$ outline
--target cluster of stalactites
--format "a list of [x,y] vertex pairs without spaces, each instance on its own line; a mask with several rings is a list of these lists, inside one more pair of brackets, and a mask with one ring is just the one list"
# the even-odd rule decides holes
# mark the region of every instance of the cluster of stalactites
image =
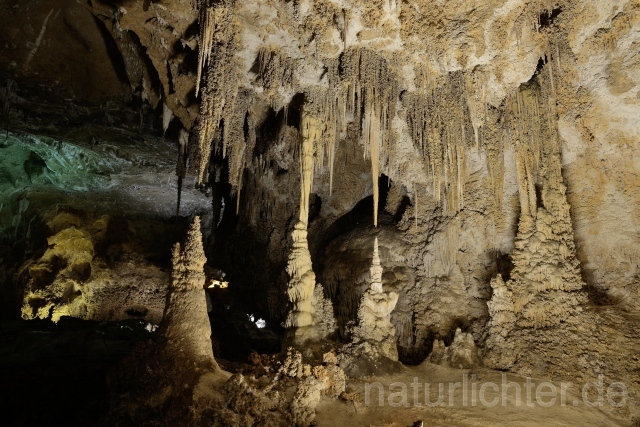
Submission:
[[316,171],[320,171],[327,165],[329,169],[330,192],[332,191],[333,167],[337,142],[345,134],[347,122],[351,120],[359,126],[364,158],[371,159],[374,200],[374,222],[377,226],[377,206],[379,198],[378,179],[381,164],[389,165],[395,133],[392,130],[392,122],[396,114],[396,109],[399,93],[399,84],[395,67],[384,57],[368,49],[360,48],[353,48],[346,51],[340,60],[327,60],[327,80],[329,89],[320,86],[306,89],[305,94],[305,109],[319,121],[319,138],[314,148],[316,160],[315,167]]
[[258,52],[257,62],[258,64],[258,78],[263,88],[265,93],[269,98],[270,104],[274,110],[279,110],[282,106],[278,94],[280,90],[293,90],[294,86],[294,73],[297,63],[297,59],[292,58],[276,47],[262,47]]
[[[326,61],[327,69],[326,76],[328,87],[318,86],[306,88],[301,127],[303,132],[308,128],[308,124],[313,121],[314,136],[313,141],[314,169],[317,174],[328,167],[329,173],[330,194],[332,190],[334,157],[337,144],[345,134],[348,121],[352,121],[359,126],[361,139],[364,149],[364,158],[371,159],[374,194],[374,221],[377,226],[378,177],[380,173],[380,163],[389,165],[394,133],[392,129],[392,121],[395,116],[399,92],[399,84],[395,69],[386,58],[370,50],[362,48],[354,48],[346,51],[340,59]],[[272,92],[277,89],[277,85],[290,84],[294,77],[290,74],[291,63],[283,60],[280,55],[266,50],[259,55],[260,73],[264,87]]]
[[253,97],[249,91],[241,90],[235,98],[233,104],[225,106],[224,124],[221,141],[223,158],[229,155],[229,182],[232,186],[232,190],[236,192],[236,214],[239,210],[240,196],[243,183],[243,172],[247,164],[251,162],[251,158],[256,142],[256,118],[252,108]]
[[415,92],[406,93],[403,98],[407,122],[412,139],[422,154],[432,181],[433,196],[438,203],[442,203],[446,212],[458,212],[464,205],[464,188],[466,169],[466,149],[474,143],[479,144],[481,123],[475,95],[470,93],[472,86],[468,77],[460,72],[437,78],[430,76],[425,77],[426,72],[417,73],[416,82],[420,89]]
[[371,159],[374,211],[374,226],[377,226],[377,217],[379,196],[378,179],[380,172],[380,164],[389,166],[392,161],[391,157],[395,134],[392,128],[392,122],[396,115],[396,109],[400,91],[395,64],[389,60],[368,49],[355,49],[347,51],[343,61],[343,72],[345,73],[348,114],[351,114],[356,122],[361,124],[361,138],[364,148],[364,157]]
[[[232,24],[233,0],[228,0],[216,2],[201,0],[199,4],[200,12],[200,44],[198,74],[196,86],[197,94],[201,96],[200,113],[198,127],[198,186],[206,183],[208,166],[212,151],[214,137],[222,119],[225,106],[229,105],[233,108],[237,94],[237,75],[233,58],[234,54],[235,30]],[[226,155],[226,145],[223,153]]]
[[[326,166],[329,171],[329,178],[330,194],[332,194],[333,180],[333,171],[336,147],[339,140],[344,134],[346,130],[346,104],[343,98],[344,91],[336,90],[331,90],[321,87],[308,88],[305,94],[305,101],[303,115],[303,121],[305,116],[310,117],[314,117],[318,124],[316,128],[319,136],[314,141],[314,172],[318,174],[323,172]],[[301,123],[304,129],[305,124]]]

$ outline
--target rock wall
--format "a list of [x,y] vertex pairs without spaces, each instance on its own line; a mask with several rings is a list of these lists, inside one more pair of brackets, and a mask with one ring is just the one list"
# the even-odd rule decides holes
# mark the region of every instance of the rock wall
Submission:
[[[228,175],[232,189],[224,194],[227,206],[239,207],[233,225],[238,234],[219,232],[214,253],[225,251],[232,255],[218,258],[237,279],[238,289],[257,289],[258,305],[272,320],[284,321],[284,267],[298,210],[299,166],[300,116],[307,110],[322,124],[310,192],[309,245],[314,271],[332,299],[338,319],[355,319],[358,296],[364,289],[367,263],[342,279],[328,249],[332,245],[355,243],[353,229],[378,221],[393,239],[379,241],[397,251],[383,267],[395,275],[400,292],[397,313],[392,316],[400,348],[419,359],[429,352],[432,339],[452,338],[458,326],[479,342],[489,315],[485,304],[491,297],[490,279],[500,272],[508,283],[518,224],[524,214],[537,212],[545,174],[539,167],[541,141],[556,129],[560,167],[555,178],[565,186],[568,211],[563,217],[567,241],[574,235],[578,265],[571,259],[573,281],[580,274],[593,301],[638,310],[637,216],[638,130],[635,120],[639,112],[638,4],[629,0],[468,2],[324,1],[217,2],[229,24],[223,35],[207,23],[206,2],[93,2],[89,9],[103,23],[121,52],[130,85],[153,107],[165,103],[185,128],[193,129],[200,110],[199,138],[192,138],[189,159],[203,184]],[[202,73],[198,59],[209,49],[205,41],[218,40],[211,57],[224,59]],[[255,246],[246,261],[260,278],[248,277],[240,256]],[[225,94],[219,98],[199,95],[204,104],[198,105],[195,86],[201,82],[200,93]],[[370,219],[356,207],[371,198]],[[51,9],[42,1],[39,22],[43,22]],[[390,211],[385,220],[382,201],[386,196]],[[222,73],[229,85],[217,87]],[[523,146],[530,154],[523,162]],[[23,20],[30,14],[14,14]]]

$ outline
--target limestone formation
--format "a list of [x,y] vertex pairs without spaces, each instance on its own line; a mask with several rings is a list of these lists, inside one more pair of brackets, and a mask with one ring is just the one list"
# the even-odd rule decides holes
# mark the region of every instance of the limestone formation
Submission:
[[[581,318],[589,322],[593,321],[581,316],[587,300],[577,258],[570,209],[563,180],[557,130],[550,117],[555,111],[555,98],[553,81],[542,80],[544,84],[540,92],[535,88],[526,88],[516,96],[517,113],[514,120],[521,120],[522,125],[515,124],[514,129],[531,128],[530,143],[516,142],[516,163],[521,211],[512,259],[514,268],[509,279],[505,284],[500,276],[492,280],[493,296],[488,305],[491,318],[488,325],[487,354],[491,365],[504,369],[511,369],[518,358],[522,364],[531,363],[531,358],[523,348],[541,339],[535,332],[528,332],[529,328],[551,328],[560,334]],[[527,118],[534,114],[540,115],[541,120],[532,122]],[[548,106],[544,105],[543,99],[547,100]]]
[[325,301],[321,285],[316,285],[316,277],[312,267],[312,263],[307,240],[307,229],[309,202],[309,196],[312,189],[314,161],[313,156],[314,150],[319,138],[319,124],[314,117],[305,113],[302,118],[302,128],[300,155],[300,202],[299,219],[292,233],[293,246],[290,253],[287,268],[289,279],[287,293],[289,301],[292,305],[283,327],[288,329],[291,336],[287,341],[291,343],[300,344],[310,340],[317,340],[325,337],[335,329],[335,323],[331,301]]
[[[61,211],[48,221],[47,230],[50,235],[47,239],[48,248],[40,258],[24,265],[22,275],[26,283],[21,312],[23,319],[50,319],[56,323],[64,316],[97,321],[109,321],[139,318],[156,325],[161,321],[165,307],[164,295],[154,292],[153,288],[166,290],[169,284],[169,275],[136,253],[141,248],[136,241],[125,241],[117,235],[135,232],[134,227],[126,221],[105,215],[80,217],[69,212]],[[138,293],[132,293],[131,288],[138,289]]]
[[351,331],[352,343],[346,347],[345,352],[376,360],[381,357],[385,357],[394,361],[398,361],[398,353],[396,343],[396,328],[391,322],[391,313],[394,309],[398,300],[398,294],[394,292],[385,293],[382,286],[382,268],[379,257],[378,242],[376,237],[374,245],[373,258],[370,270],[371,276],[370,286],[362,296],[358,312],[357,325]]
[[[215,402],[210,413],[210,422],[217,426],[246,425],[263,425],[267,426],[294,425],[301,427],[312,426],[316,416],[316,408],[323,397],[335,399],[344,392],[346,378],[343,370],[333,363],[328,362],[324,365],[313,366],[303,363],[301,354],[289,347],[280,362],[269,362],[263,368],[276,375],[267,375],[258,380],[254,375],[249,376],[234,374],[224,385],[221,398]],[[264,380],[268,376],[272,380],[265,386]],[[290,394],[291,385],[295,387],[295,392]]]
[[[458,368],[481,369],[487,383],[504,373],[583,384],[604,376],[604,390],[617,381],[629,388],[626,407],[527,408],[527,417],[500,404],[486,412],[472,405],[453,409],[451,423],[504,424],[629,425],[640,419],[639,343],[640,277],[640,125],[640,5],[638,0],[523,0],[495,1],[357,0],[191,0],[95,1],[33,0],[0,7],[0,116],[12,129],[0,136],[0,314],[54,320],[53,336],[71,323],[88,330],[95,323],[128,320],[143,333],[121,364],[109,355],[110,416],[103,425],[310,425],[439,423],[443,411],[404,405],[376,408],[362,404],[363,376],[377,377],[385,386],[413,375],[449,383]],[[88,425],[101,423],[81,416],[104,407],[104,388],[85,399],[56,376],[42,395],[68,387],[69,395],[37,401]],[[207,289],[211,311],[207,319],[201,281],[204,252],[195,233],[175,250],[172,276],[170,250],[194,215],[200,215],[210,267],[225,270],[228,289]],[[27,368],[6,382],[9,410],[28,415],[36,373],[59,372]],[[20,334],[6,333],[7,348],[20,352]],[[337,401],[345,379],[335,357],[350,376],[348,392]],[[98,372],[84,356],[75,373]],[[228,381],[211,356],[211,345],[219,363],[234,374]],[[86,347],[102,355],[102,344],[91,336]],[[30,331],[48,323],[26,321],[18,326]],[[384,244],[383,250],[370,255],[374,235]],[[297,350],[277,356],[269,355],[290,345]],[[61,424],[59,420],[37,420],[31,424]]]
[[446,346],[442,340],[436,339],[433,344],[433,349],[428,359],[432,363],[459,369],[472,369],[482,365],[473,337],[470,333],[463,333],[460,328],[457,328],[453,341],[450,346]]
[[[196,96],[200,93],[201,100],[200,109],[200,120],[198,126],[198,184],[203,185],[207,180],[207,175],[210,158],[213,151],[214,137],[224,113],[225,107],[234,111],[235,99],[237,95],[235,63],[233,59],[234,33],[234,27],[232,21],[232,15],[235,4],[234,0],[216,1],[203,0],[198,2],[200,30],[200,45],[196,85]],[[231,145],[240,142],[224,140],[223,157],[226,157],[227,144]],[[205,83],[200,91],[200,79],[203,74]]]
[[200,228],[200,219],[197,215],[193,220],[185,238],[182,244],[176,243],[173,249],[171,282],[165,314],[158,332],[163,352],[179,361],[186,364],[209,370],[217,369],[217,364],[214,359],[211,341],[211,326],[208,318],[204,288],[205,282],[204,265],[207,261],[204,253]]
[[321,336],[326,337],[334,333],[337,329],[337,325],[334,312],[333,305],[330,299],[325,297],[324,293],[324,289],[322,285],[318,283],[315,287],[313,297],[312,303],[315,308],[314,316],[315,318],[314,322],[320,332]]

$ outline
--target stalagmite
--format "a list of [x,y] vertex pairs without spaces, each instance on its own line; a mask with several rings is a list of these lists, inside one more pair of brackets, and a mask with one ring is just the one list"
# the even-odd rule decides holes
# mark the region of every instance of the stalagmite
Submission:
[[145,420],[160,419],[169,425],[196,425],[200,422],[204,408],[210,401],[212,390],[219,389],[229,376],[221,370],[214,358],[211,337],[211,325],[208,315],[204,288],[205,280],[204,266],[206,262],[200,228],[200,218],[195,216],[182,243],[176,243],[173,248],[171,280],[164,315],[156,333],[156,337],[123,361],[118,374],[110,374],[110,385],[114,394],[113,418],[108,424],[117,424],[116,420],[133,419],[136,425],[140,423],[140,414],[144,414]]
[[344,347],[344,354],[358,358],[366,358],[375,360],[381,357],[385,357],[394,361],[398,361],[398,352],[396,342],[396,329],[391,320],[391,313],[394,309],[398,300],[398,294],[394,292],[385,293],[382,286],[382,275],[383,269],[380,262],[377,236],[374,243],[373,259],[370,271],[371,278],[369,287],[361,297],[358,313],[357,325],[350,329],[352,343]]
[[180,359],[180,363],[185,363],[205,369],[217,369],[218,367],[213,355],[211,340],[211,327],[207,312],[204,284],[205,280],[204,267],[206,260],[202,243],[202,236],[200,230],[200,219],[196,216],[193,220],[183,243],[176,243],[173,249],[171,283],[165,315],[158,332],[162,350],[172,357]]
[[[514,319],[515,324],[520,327],[548,327],[558,325],[581,311],[580,305],[585,299],[585,295],[580,291],[583,286],[574,244],[573,231],[562,173],[558,137],[551,110],[542,106],[543,99],[552,104],[554,86],[543,80],[543,86],[523,87],[515,97],[519,114],[511,123],[511,127],[521,138],[530,133],[532,139],[530,144],[526,144],[526,139],[515,142],[517,174],[520,191],[521,215],[512,258],[515,266],[510,279],[503,287],[500,279],[492,283],[497,299],[504,302],[504,295],[512,295]],[[492,324],[503,324],[501,311],[511,312],[511,310],[497,310],[496,304],[505,305],[501,302],[493,302]],[[536,180],[539,184],[541,200],[536,196]],[[536,157],[540,162],[540,171],[535,171]],[[505,335],[504,328],[497,331],[501,335]]]

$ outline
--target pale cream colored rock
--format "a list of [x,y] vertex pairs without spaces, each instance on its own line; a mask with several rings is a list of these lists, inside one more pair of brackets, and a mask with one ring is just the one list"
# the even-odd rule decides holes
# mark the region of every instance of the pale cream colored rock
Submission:
[[372,359],[376,359],[380,357],[385,357],[394,361],[398,361],[398,353],[396,343],[396,328],[391,322],[391,313],[394,309],[398,300],[398,294],[394,292],[385,293],[382,287],[382,269],[380,262],[377,237],[374,243],[373,259],[370,270],[371,274],[370,286],[361,297],[358,313],[358,322],[351,330],[352,343],[346,346],[342,351],[354,357],[366,357]]
[[427,360],[432,363],[459,369],[470,369],[478,367],[482,365],[477,348],[474,341],[473,336],[469,333],[463,333],[459,327],[455,333],[453,342],[447,347],[442,340],[434,340],[432,352]]
[[214,357],[211,340],[211,327],[208,315],[204,288],[205,280],[204,265],[207,261],[204,253],[200,228],[200,218],[195,216],[182,244],[176,243],[173,249],[171,282],[165,314],[158,331],[161,350],[174,357],[182,363],[197,366],[211,370],[219,369]]

